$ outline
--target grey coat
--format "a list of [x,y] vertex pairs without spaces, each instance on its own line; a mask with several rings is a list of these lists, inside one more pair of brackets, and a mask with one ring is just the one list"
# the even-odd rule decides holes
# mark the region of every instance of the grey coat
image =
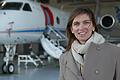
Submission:
[[75,61],[71,53],[71,50],[61,55],[59,62],[60,64],[60,73],[59,80],[120,80],[120,48],[115,46],[115,45],[108,43],[104,43],[99,45],[97,44],[91,43],[91,44],[88,50],[88,55],[87,53],[86,58],[84,68],[82,72],[82,74],[80,70],[80,65]]

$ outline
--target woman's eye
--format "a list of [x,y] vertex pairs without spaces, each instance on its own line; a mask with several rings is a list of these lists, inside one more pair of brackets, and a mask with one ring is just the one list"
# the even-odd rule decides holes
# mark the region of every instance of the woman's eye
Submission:
[[87,27],[85,26],[89,26],[91,23],[91,21],[90,21],[86,20],[88,21],[77,22],[79,21],[73,22],[72,26],[73,26],[77,27],[81,25]]
[[83,24],[90,24],[92,22],[85,22],[87,21],[83,22]]
[[74,21],[73,26],[79,26],[81,24],[79,22],[75,22]]

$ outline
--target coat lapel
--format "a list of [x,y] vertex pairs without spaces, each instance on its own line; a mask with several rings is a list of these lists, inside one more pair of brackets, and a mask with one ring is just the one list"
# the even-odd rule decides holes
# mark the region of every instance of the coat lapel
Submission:
[[71,52],[67,54],[67,62],[66,67],[68,67],[75,76],[76,74],[76,78],[77,77],[81,80],[82,80],[82,76],[81,75],[80,70],[77,65],[77,64],[74,59]]

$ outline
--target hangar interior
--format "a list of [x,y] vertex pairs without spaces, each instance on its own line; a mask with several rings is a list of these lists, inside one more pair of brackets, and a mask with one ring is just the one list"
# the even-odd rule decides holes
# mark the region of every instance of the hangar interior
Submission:
[[[116,14],[113,8],[110,8],[112,4],[114,7],[114,5],[118,5],[120,4],[120,0],[34,0],[54,7],[55,7],[59,9],[67,12],[71,12],[74,8],[79,7],[89,7],[94,11],[96,15],[94,16],[99,16],[98,18],[99,20],[99,17],[103,17],[101,18],[107,17],[102,15],[109,14],[113,15],[113,17],[112,17],[108,15],[107,15],[111,20],[112,18],[112,23],[110,23],[116,25],[114,26],[120,26],[119,22],[118,24],[119,19],[116,18]],[[59,64],[58,63],[58,59],[55,59],[53,58],[49,55],[45,53],[43,47],[42,49],[41,43],[31,43],[31,44],[21,44],[17,45],[16,52],[15,60],[17,60],[14,62],[17,62],[18,58],[18,55],[30,55],[30,49],[29,49],[31,45],[32,44],[32,49],[35,54],[35,55],[39,56],[42,60],[45,60],[48,65],[46,66],[50,66],[50,70],[49,70],[46,68],[45,67],[46,72],[43,71],[43,74],[45,75],[47,73],[52,74],[49,72],[47,72],[53,70],[53,74],[54,73],[52,76],[54,78],[49,79],[50,80],[56,80],[54,79],[58,78],[58,68]],[[120,41],[120,37],[119,32],[120,34],[120,28],[118,27],[117,28],[112,26],[104,26],[108,24],[103,25],[105,24],[102,24],[102,23],[98,25],[100,30],[100,33],[102,33],[106,39],[110,42],[115,42],[119,43]],[[3,52],[4,54],[6,50],[5,49],[2,44],[0,47],[0,52],[2,58],[3,56]],[[51,65],[54,65],[54,68],[58,67],[57,68],[54,72],[53,68],[52,67],[51,69]],[[36,71],[38,70],[39,72],[38,68],[37,69],[30,71],[33,72],[31,71]],[[36,77],[36,80],[38,80],[39,78],[40,77]],[[33,78],[29,78],[29,80],[33,80]],[[32,69],[34,67],[35,69],[35,66],[32,65]],[[42,80],[47,80],[47,79],[42,78],[44,79],[41,79]],[[36,76],[34,75],[31,73],[32,76]],[[1,77],[0,75],[0,78],[1,79],[4,79],[2,78]],[[55,78],[53,76],[56,75]],[[28,79],[26,78],[24,77],[24,79]],[[51,61],[51,63],[48,62]],[[28,76],[27,73],[26,76]],[[49,75],[48,79],[49,78],[50,77]],[[45,76],[43,76],[45,77],[47,76]],[[115,21],[117,22],[114,22]],[[104,27],[101,27],[102,26]],[[17,67],[17,64],[16,65]],[[41,69],[41,66],[40,67]],[[17,72],[16,73],[17,75]],[[42,75],[42,72],[41,73]]]
[[[115,3],[115,4],[120,2],[120,0],[35,0],[42,3],[47,4],[51,6],[55,7],[64,11],[71,12],[74,8],[79,7],[92,7],[90,8],[94,9],[94,11],[99,8],[102,9],[101,10],[102,12],[99,11],[95,12],[96,14],[102,16],[99,14],[105,15],[103,14],[109,13],[108,14],[112,12],[108,9],[108,8],[109,8],[111,4]],[[20,54],[26,54],[30,51],[27,51],[30,49],[28,49],[30,44],[22,44],[24,45],[20,45],[16,46],[19,47],[17,49],[17,53]],[[35,43],[33,43],[33,50],[37,55],[41,55],[45,52],[43,52],[43,47],[42,49],[41,44]],[[1,48],[1,52],[5,49]],[[99,6],[99,5],[102,6],[100,5],[104,6],[100,8]],[[105,7],[107,8],[105,9],[104,11],[103,7]],[[113,33],[113,34],[117,35],[115,33],[117,32]],[[108,6],[107,7],[106,6],[107,4]],[[106,11],[108,10],[108,12]],[[107,13],[104,13],[105,12]]]
[[[34,0],[45,4],[47,4],[51,6],[55,7],[59,9],[67,12],[71,12],[74,8],[79,7],[90,7],[94,10],[96,15],[102,16],[101,15],[101,14],[103,15],[107,13],[108,14],[111,13],[110,9],[108,9],[113,3],[116,4],[120,3],[120,0]],[[17,54],[15,55],[28,54],[29,54],[29,48],[30,44],[19,44],[18,46],[17,44],[16,52]],[[37,43],[32,43],[32,49],[36,55],[42,55],[44,54],[44,50],[41,45],[39,42],[39,44]],[[3,46],[0,47],[0,52],[3,53],[5,52],[5,50]],[[115,32],[111,34],[117,35],[115,34],[119,35]],[[103,29],[99,28],[104,31],[101,32],[106,33]],[[107,37],[109,38],[108,34],[107,36],[105,34],[105,37]],[[99,11],[95,11],[96,10],[98,9]],[[112,33],[110,32],[106,34]],[[102,8],[105,7],[105,9]],[[107,4],[107,8],[106,6]],[[100,9],[101,11],[100,13]],[[104,13],[105,11],[106,13]]]

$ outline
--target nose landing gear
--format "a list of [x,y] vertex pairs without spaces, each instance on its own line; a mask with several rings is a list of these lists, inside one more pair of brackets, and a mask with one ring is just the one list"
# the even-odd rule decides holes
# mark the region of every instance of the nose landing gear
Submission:
[[14,73],[15,69],[15,67],[13,63],[12,63],[15,53],[16,49],[16,45],[12,45],[8,44],[10,45],[4,45],[6,49],[6,51],[5,56],[3,60],[4,62],[2,66],[2,72],[5,73],[11,73],[9,74]]

